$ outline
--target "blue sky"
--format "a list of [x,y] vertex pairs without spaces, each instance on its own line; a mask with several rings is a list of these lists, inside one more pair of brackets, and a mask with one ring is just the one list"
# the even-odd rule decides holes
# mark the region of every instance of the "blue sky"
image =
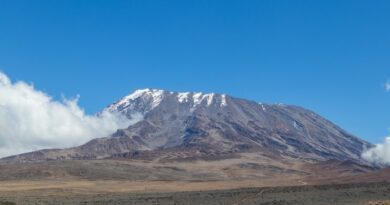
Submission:
[[158,88],[176,91],[198,91],[224,93],[261,102],[294,104],[309,108],[322,115],[354,134],[376,144],[389,134],[390,92],[385,91],[385,82],[390,79],[390,1],[282,1],[146,1],[85,1],[81,0],[55,1],[26,1],[4,0],[0,2],[0,69],[14,80],[21,80],[33,83],[37,89],[43,90],[56,98],[80,95],[80,104],[89,113],[95,113],[114,101],[138,88]]

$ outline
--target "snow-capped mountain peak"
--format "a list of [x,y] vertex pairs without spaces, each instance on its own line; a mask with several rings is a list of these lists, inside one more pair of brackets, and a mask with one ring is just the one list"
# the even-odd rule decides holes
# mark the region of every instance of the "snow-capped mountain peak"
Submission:
[[189,107],[190,111],[192,111],[201,105],[210,106],[215,105],[221,107],[227,106],[227,95],[223,94],[210,93],[194,92],[172,92],[164,90],[158,89],[153,89],[148,88],[137,90],[130,94],[113,104],[109,106],[108,110],[113,110],[128,114],[129,110],[133,113],[136,110],[144,114],[152,110],[158,106],[164,101],[166,100],[171,103],[175,103],[185,105]]
[[[265,104],[229,96],[224,94],[193,92],[172,92],[156,89],[142,89],[134,92],[111,105],[107,109],[125,114],[129,119],[139,119],[141,120],[125,129],[119,130],[106,138],[96,139],[82,146],[66,151],[52,151],[56,154],[41,155],[31,154],[24,155],[21,160],[32,158],[56,159],[91,158],[99,159],[103,158],[132,156],[133,152],[144,153],[145,158],[155,155],[160,159],[165,153],[165,158],[187,158],[192,159],[202,157],[208,158],[218,156],[224,157],[242,153],[256,153],[260,155],[314,161],[319,161],[332,159],[343,160],[353,160],[357,162],[366,163],[360,156],[363,150],[372,145],[349,134],[332,123],[313,112],[297,106]],[[142,154],[136,157],[142,158]]]
[[144,102],[144,103],[149,105],[148,111],[159,105],[162,100],[166,94],[166,91],[157,89],[152,89],[146,88],[148,89],[141,89],[137,90],[130,94],[122,98],[122,99],[111,105],[110,105],[108,109],[111,110],[122,111],[134,108],[134,104],[137,103]]

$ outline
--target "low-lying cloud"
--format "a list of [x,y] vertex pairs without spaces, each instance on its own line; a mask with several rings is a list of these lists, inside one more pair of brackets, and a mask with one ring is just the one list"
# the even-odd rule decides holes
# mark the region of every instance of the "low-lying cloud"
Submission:
[[[379,165],[390,165],[390,136],[388,137],[386,137],[383,143],[375,145],[374,147],[369,149],[364,152],[363,151],[362,157],[368,161]],[[386,91],[390,91],[390,81],[387,81],[385,84],[385,89]]]
[[6,75],[0,72],[0,157],[2,157],[47,148],[62,148],[80,145],[88,141],[93,138],[104,137],[116,131],[117,129],[124,128],[139,120],[139,119],[130,120],[120,114],[104,111],[98,115],[86,115],[83,109],[78,106],[78,99],[65,99],[61,101],[57,101],[44,92],[37,90],[31,85],[24,82],[17,82],[13,83]]
[[390,165],[390,137],[387,137],[383,143],[375,145],[376,146],[370,149],[369,149],[363,153],[362,157],[367,160],[373,163],[377,164],[386,165]]

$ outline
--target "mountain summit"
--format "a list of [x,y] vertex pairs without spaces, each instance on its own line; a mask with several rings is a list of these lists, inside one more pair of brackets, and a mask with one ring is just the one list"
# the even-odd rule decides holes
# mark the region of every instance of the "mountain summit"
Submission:
[[233,97],[223,94],[192,92],[175,92],[153,89],[143,89],[134,92],[105,108],[112,112],[119,112],[130,118],[140,118],[138,122],[125,129],[119,130],[108,137],[95,139],[83,145],[74,148],[45,150],[9,157],[5,160],[18,161],[57,160],[70,159],[92,159],[125,158],[165,161],[202,159],[209,160],[225,158],[232,158],[242,155],[249,154],[276,160],[291,159],[307,162],[316,162],[330,160],[349,160],[359,163],[366,163],[360,157],[363,150],[372,145],[357,138],[315,113],[301,107],[279,104],[265,104]]
[[163,90],[153,89],[144,89],[140,90],[137,90],[133,93],[123,98],[117,102],[112,105],[107,109],[121,112],[126,114],[130,113],[139,112],[145,114],[150,111],[159,106],[164,101],[166,102],[169,97],[170,99],[170,103],[174,103],[174,105],[183,104],[191,106],[191,111],[193,111],[199,106],[221,106],[219,107],[227,106],[227,98],[225,94],[220,95],[214,93],[204,94],[200,92],[171,92]]

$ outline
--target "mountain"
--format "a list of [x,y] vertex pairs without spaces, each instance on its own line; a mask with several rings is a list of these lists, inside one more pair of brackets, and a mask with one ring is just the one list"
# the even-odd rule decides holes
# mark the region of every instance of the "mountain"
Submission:
[[16,162],[43,161],[47,160],[100,159],[135,159],[161,161],[186,161],[199,159],[212,160],[233,158],[245,155],[254,155],[260,158],[279,161],[289,159],[305,163],[315,163],[330,160],[350,161],[362,164],[367,164],[360,156],[363,150],[372,145],[348,133],[331,122],[311,111],[301,107],[281,104],[265,104],[233,97],[228,95],[211,93],[207,94],[191,92],[172,92],[154,89],[138,90],[107,107],[106,109],[113,112],[119,112],[130,118],[141,118],[139,122],[124,129],[119,130],[108,137],[95,139],[83,145],[74,148],[43,150],[5,158],[3,161]]

